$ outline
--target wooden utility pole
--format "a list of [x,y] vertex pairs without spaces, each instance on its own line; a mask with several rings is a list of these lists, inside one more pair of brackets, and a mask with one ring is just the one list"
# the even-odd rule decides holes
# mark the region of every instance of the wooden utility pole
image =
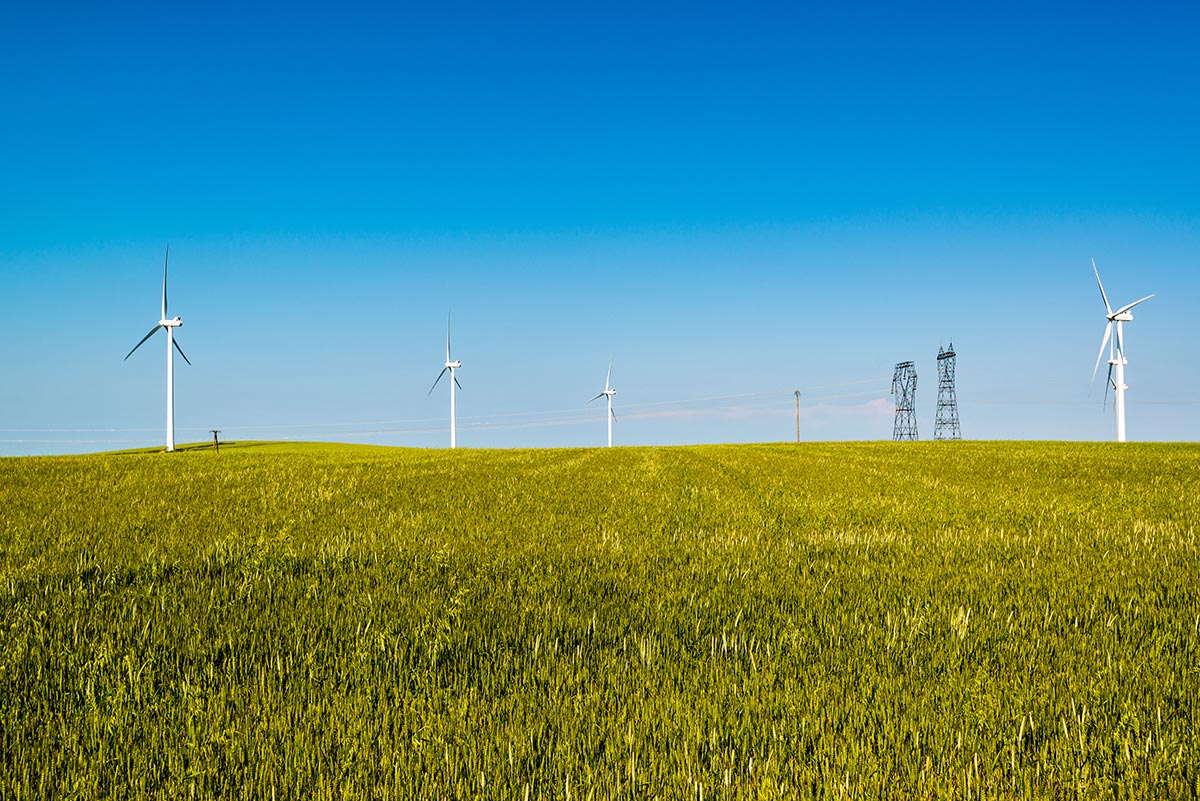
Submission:
[[800,411],[799,406],[801,394],[799,390],[795,390],[796,412],[796,442],[800,443]]
[[213,436],[213,446],[215,451],[219,454],[219,443],[218,436],[221,430],[210,430]]

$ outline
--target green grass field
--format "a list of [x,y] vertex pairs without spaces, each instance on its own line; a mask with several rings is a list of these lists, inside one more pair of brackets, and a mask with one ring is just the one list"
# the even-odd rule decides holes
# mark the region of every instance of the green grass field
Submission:
[[511,799],[907,797],[1195,797],[1200,794],[1200,446],[966,443],[832,444],[459,452],[255,443],[182,451],[0,460],[0,798],[286,798]]

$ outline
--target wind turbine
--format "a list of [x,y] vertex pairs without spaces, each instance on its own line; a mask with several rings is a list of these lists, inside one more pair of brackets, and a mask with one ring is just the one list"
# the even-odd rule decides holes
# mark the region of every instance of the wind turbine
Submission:
[[616,390],[610,387],[612,360],[610,355],[610,364],[606,378],[605,389],[587,402],[590,403],[602,397],[607,397],[607,409],[608,447],[612,447],[612,424],[616,417],[612,407],[612,397],[617,394]]
[[161,328],[167,331],[167,346],[166,429],[166,452],[172,452],[175,448],[175,436],[173,402],[173,360],[174,350],[178,350],[180,354],[190,366],[190,362],[173,336],[173,329],[182,325],[181,317],[168,318],[167,283],[167,264],[169,257],[169,244],[164,259],[164,266],[161,316],[159,322],[126,356],[125,361]]
[[[1107,325],[1099,351],[1092,378],[1093,384],[1106,346],[1109,348],[1109,371],[1107,381],[1114,387],[1117,430],[1117,442],[1126,442],[1125,407],[1125,392],[1127,388],[1124,378],[1124,368],[1128,361],[1125,357],[1123,335],[1123,323],[1132,322],[1133,316],[1130,310],[1135,306],[1153,297],[1149,295],[1122,307],[1114,312],[1111,308],[1098,273],[1094,259],[1091,260],[1106,312]],[[1112,337],[1114,322],[1116,326],[1116,335]]]
[[448,370],[450,374],[450,446],[453,450],[456,446],[456,422],[455,387],[462,389],[454,373],[455,370],[461,367],[461,361],[451,360],[450,335],[450,316],[448,312],[447,323],[446,352],[446,359],[443,369],[427,394],[429,396]]

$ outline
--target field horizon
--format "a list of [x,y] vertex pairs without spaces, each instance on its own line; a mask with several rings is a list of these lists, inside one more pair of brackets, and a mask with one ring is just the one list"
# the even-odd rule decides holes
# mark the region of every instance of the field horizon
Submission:
[[[1136,448],[1144,446],[1200,447],[1200,442],[1188,440],[1160,440],[1119,443],[1108,440],[998,439],[920,440],[912,442],[894,442],[888,439],[850,440],[768,440],[752,442],[729,442],[650,445],[614,445],[614,449],[623,450],[654,449],[675,450],[693,448],[739,448],[781,446],[802,447],[876,445],[898,448],[927,445],[943,447],[965,447],[971,444],[1002,445],[1050,445],[1109,448]],[[310,440],[221,440],[220,449],[236,450],[253,449],[260,452],[278,453],[327,451],[334,452],[414,452],[470,451],[475,452],[537,452],[606,450],[606,446],[538,446],[484,447],[460,446],[456,448],[373,444],[344,441]],[[12,459],[59,458],[166,454],[164,446],[147,446],[125,449],[89,452],[74,454],[20,455],[0,457]],[[215,452],[212,440],[176,444],[176,453]]]

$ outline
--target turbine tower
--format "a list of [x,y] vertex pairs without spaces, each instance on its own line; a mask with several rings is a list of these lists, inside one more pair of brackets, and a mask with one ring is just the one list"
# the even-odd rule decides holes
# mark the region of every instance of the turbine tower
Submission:
[[166,330],[167,340],[166,348],[167,362],[166,409],[166,452],[172,452],[175,448],[175,433],[173,403],[173,354],[176,349],[186,362],[191,364],[173,334],[173,329],[182,325],[181,317],[168,318],[167,283],[167,264],[169,257],[169,244],[164,259],[164,266],[161,315],[159,322],[150,331],[126,356],[125,361],[161,328]]
[[939,376],[937,409],[934,436],[934,440],[954,440],[961,439],[955,384],[956,362],[956,355],[952,342],[947,350],[940,347],[937,362]]
[[446,360],[443,368],[427,395],[431,395],[441,378],[449,371],[450,377],[450,448],[456,448],[456,407],[455,388],[462,389],[453,371],[461,367],[461,361],[451,360],[450,331],[450,316],[448,312],[447,323],[446,350]]
[[[1092,259],[1093,269],[1106,311],[1107,324],[1093,372],[1092,381],[1093,385],[1106,345],[1109,349],[1109,363],[1108,383],[1114,388],[1117,435],[1117,442],[1126,442],[1125,401],[1125,392],[1128,388],[1124,379],[1124,367],[1128,363],[1125,357],[1123,335],[1123,323],[1132,322],[1133,316],[1129,311],[1135,306],[1155,296],[1149,295],[1120,308],[1114,312],[1111,308],[1098,273],[1094,259]],[[1116,326],[1116,335],[1112,337],[1114,322]]]
[[606,378],[605,389],[587,402],[590,403],[602,397],[607,397],[607,421],[608,439],[607,443],[608,447],[612,448],[612,424],[616,417],[612,407],[612,398],[617,394],[616,390],[610,387],[612,360],[610,355],[610,364]]
[[917,423],[915,413],[915,398],[917,382],[917,375],[912,360],[896,364],[893,378],[892,393],[896,397],[893,441],[914,441],[918,439]]

